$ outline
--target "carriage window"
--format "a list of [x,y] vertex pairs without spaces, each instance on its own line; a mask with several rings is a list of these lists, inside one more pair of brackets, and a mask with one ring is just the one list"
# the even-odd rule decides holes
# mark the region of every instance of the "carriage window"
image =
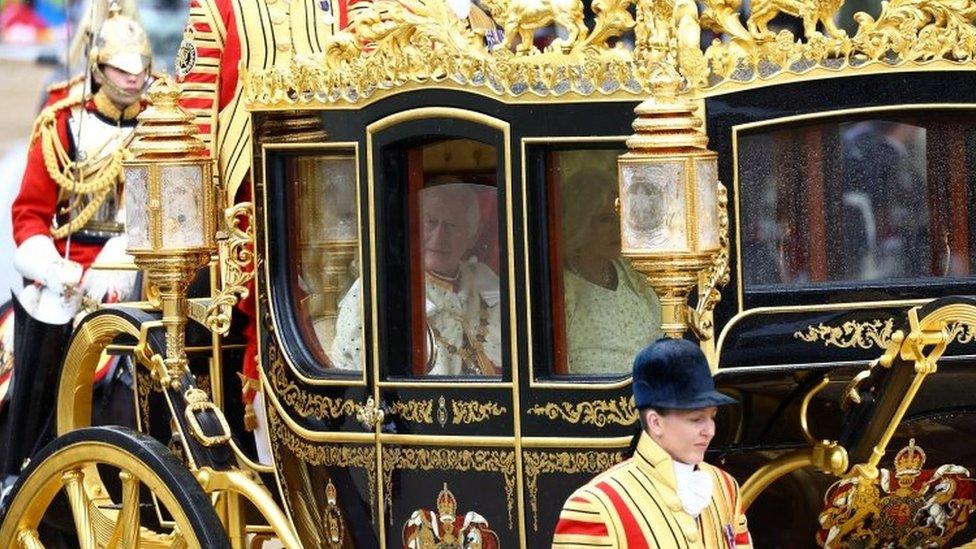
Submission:
[[453,139],[424,144],[408,151],[409,221],[410,228],[412,308],[411,315],[415,341],[423,341],[424,345],[414,345],[412,372],[413,376],[477,376],[500,377],[502,369],[500,258],[498,231],[497,155],[493,147],[468,139]]
[[557,150],[548,147],[535,150],[534,156],[535,180],[544,179],[547,196],[549,244],[547,248],[552,315],[553,352],[550,373],[559,376],[623,376],[630,373],[634,356],[639,349],[660,336],[660,308],[654,292],[620,255],[620,221],[614,205],[618,194],[617,174],[617,156],[626,151],[618,149],[589,149]]
[[915,118],[910,115],[895,118],[826,123],[752,133],[742,137],[739,144],[739,168],[743,273],[747,290],[783,284],[845,282],[918,278],[968,276],[976,266],[969,211],[976,191],[976,160],[972,152],[976,134],[972,121],[957,114],[949,116],[932,113]]
[[[291,232],[292,249],[298,249],[298,261],[292,265],[292,294],[298,313],[299,325],[307,345],[321,367],[343,370],[362,370],[358,351],[362,346],[362,332],[361,327],[339,326],[340,301],[350,292],[357,292],[359,272],[359,243],[356,189],[356,160],[352,151],[343,154],[305,155],[293,157],[286,169],[290,183],[295,231]],[[344,330],[342,342],[338,341],[336,332]]]

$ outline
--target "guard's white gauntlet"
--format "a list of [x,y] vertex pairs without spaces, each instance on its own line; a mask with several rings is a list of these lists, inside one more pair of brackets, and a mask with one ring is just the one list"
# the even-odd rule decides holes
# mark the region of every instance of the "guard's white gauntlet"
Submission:
[[61,257],[54,246],[53,241],[49,236],[39,234],[26,239],[16,250],[14,256],[14,268],[26,278],[38,282],[51,291],[59,295],[71,294],[80,282],[83,270],[80,264]]
[[14,252],[14,265],[16,270],[25,277],[40,284],[29,284],[18,294],[18,299],[28,314],[40,321],[51,324],[63,324],[71,320],[80,306],[81,296],[77,289],[82,273],[81,264],[63,258],[59,255],[50,237],[43,235],[35,235],[24,241]]

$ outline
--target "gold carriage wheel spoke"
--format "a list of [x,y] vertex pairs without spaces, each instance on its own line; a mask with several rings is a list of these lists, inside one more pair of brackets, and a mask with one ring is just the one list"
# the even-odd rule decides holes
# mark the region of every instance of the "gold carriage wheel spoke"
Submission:
[[170,545],[170,549],[188,549],[188,544],[186,540],[183,536],[178,529],[174,529],[173,536],[173,540]]
[[24,529],[19,532],[17,538],[20,545],[23,549],[44,549],[44,546],[40,540],[38,532],[34,529]]
[[119,477],[122,482],[122,497],[121,508],[117,516],[117,521],[108,545],[111,549],[135,549],[139,546],[140,524],[140,481],[136,476],[122,469],[119,473]]
[[62,474],[62,481],[69,499],[72,513],[76,528],[80,549],[96,549],[96,538],[94,526],[90,516],[90,508],[89,501],[83,485],[84,473],[79,469],[72,469]]

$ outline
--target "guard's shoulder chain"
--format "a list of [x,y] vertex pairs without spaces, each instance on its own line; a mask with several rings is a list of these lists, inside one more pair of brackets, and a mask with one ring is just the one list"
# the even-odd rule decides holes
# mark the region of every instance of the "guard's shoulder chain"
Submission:
[[85,225],[97,211],[106,198],[118,182],[121,175],[123,148],[116,149],[106,157],[98,159],[73,159],[61,140],[58,130],[58,113],[65,109],[72,109],[84,105],[84,97],[77,95],[73,95],[54,103],[43,109],[34,125],[30,143],[39,139],[45,168],[52,180],[58,185],[62,193],[70,196],[85,195],[89,198],[84,208],[71,218],[69,222],[52,229],[51,233],[54,238],[61,238],[73,233]]

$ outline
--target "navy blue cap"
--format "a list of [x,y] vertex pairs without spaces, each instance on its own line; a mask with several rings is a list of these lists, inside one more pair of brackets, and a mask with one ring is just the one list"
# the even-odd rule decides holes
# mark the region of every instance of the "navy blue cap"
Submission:
[[696,409],[738,403],[735,399],[721,393],[716,390],[707,360],[699,346],[687,340],[664,337],[649,345],[639,352],[635,359],[633,369],[633,390],[636,406],[639,410],[649,407],[664,409]]

